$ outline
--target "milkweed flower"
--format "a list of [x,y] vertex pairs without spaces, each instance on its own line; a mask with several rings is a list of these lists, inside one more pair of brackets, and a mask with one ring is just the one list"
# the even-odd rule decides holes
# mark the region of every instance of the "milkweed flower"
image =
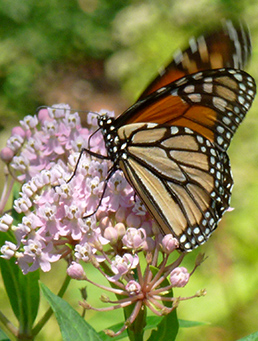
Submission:
[[11,227],[13,222],[13,218],[8,214],[4,214],[0,219],[0,231],[2,232],[6,232]]
[[[4,232],[11,231],[16,238],[16,243],[8,241],[1,247],[1,257],[7,259],[14,257],[24,274],[40,268],[44,272],[50,271],[52,263],[65,259],[69,262],[67,272],[72,278],[92,282],[81,264],[90,264],[112,284],[111,288],[95,283],[96,286],[122,296],[121,300],[112,301],[104,295],[101,301],[112,303],[112,307],[96,309],[92,307],[85,301],[81,303],[86,309],[110,310],[134,304],[134,309],[126,324],[119,333],[135,320],[143,305],[149,307],[156,315],[162,315],[175,309],[179,301],[187,298],[164,297],[166,293],[174,287],[181,287],[185,286],[194,270],[190,273],[183,267],[179,267],[185,254],[175,256],[173,262],[169,261],[169,257],[178,247],[178,241],[171,235],[161,237],[155,223],[140,200],[136,196],[134,190],[126,181],[122,171],[118,170],[106,181],[111,166],[108,160],[103,158],[91,157],[89,153],[80,153],[80,150],[90,148],[91,153],[106,155],[106,150],[101,133],[94,133],[97,128],[97,113],[88,113],[87,128],[82,127],[79,114],[71,110],[68,105],[63,104],[41,109],[37,115],[24,117],[19,127],[15,127],[0,155],[8,170],[0,207],[3,214],[0,218],[0,231]],[[17,221],[9,214],[3,212],[15,180],[20,184],[20,192],[14,203],[13,208],[21,218]],[[164,305],[165,301],[171,301],[171,309]],[[103,110],[99,114],[107,113]],[[112,117],[113,112],[107,114]]]
[[188,283],[190,275],[185,267],[176,267],[178,268],[173,269],[171,273],[170,274],[170,282],[173,286],[174,287],[183,287]]
[[81,280],[85,279],[85,273],[83,268],[82,265],[74,261],[73,260],[67,269],[67,273],[70,277],[74,279]]

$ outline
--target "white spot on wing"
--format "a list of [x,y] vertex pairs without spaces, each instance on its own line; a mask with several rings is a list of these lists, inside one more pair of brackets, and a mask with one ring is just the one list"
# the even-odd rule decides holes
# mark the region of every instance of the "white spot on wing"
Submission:
[[175,53],[173,57],[174,60],[176,64],[178,64],[182,62],[183,58],[182,52],[179,48]]
[[235,78],[240,82],[242,82],[243,78],[241,74],[236,73],[235,75],[234,73],[234,78]]
[[180,238],[179,242],[182,243],[184,243],[186,240],[186,235],[183,234]]
[[224,140],[223,139],[222,137],[218,136],[217,139],[217,143],[220,145],[222,145]]
[[188,98],[193,102],[196,103],[200,102],[202,98],[201,95],[202,94],[190,94],[189,96],[188,94]]
[[161,93],[165,91],[167,88],[165,87],[163,87],[161,88],[156,91],[157,93]]
[[173,96],[178,96],[178,89],[175,89],[171,91],[170,94]]
[[194,85],[189,85],[185,87],[184,90],[185,93],[192,93],[196,90],[195,89]]
[[192,53],[195,53],[198,49],[198,47],[196,41],[194,37],[193,37],[189,39],[189,43]]
[[179,131],[178,127],[174,126],[171,126],[171,134],[177,134]]
[[186,133],[191,134],[194,132],[190,129],[186,127],[184,129]]
[[183,77],[182,78],[176,81],[176,85],[179,86],[180,86],[186,83],[186,79],[187,78]]
[[223,134],[225,130],[224,129],[222,126],[217,126],[217,131],[221,134]]
[[155,123],[150,123],[152,122],[148,123],[147,124],[147,128],[153,128],[157,126],[159,124]]
[[240,96],[238,97],[239,103],[243,105],[245,101],[244,97]]
[[203,86],[203,90],[208,93],[212,93],[213,89],[213,85],[210,83],[204,83]]
[[227,104],[227,102],[223,99],[219,97],[213,97],[213,105],[218,109],[221,111],[225,111]]
[[222,119],[223,123],[227,124],[225,125],[230,125],[231,124],[231,120],[227,117],[223,117]]
[[203,72],[200,72],[196,73],[196,74],[192,76],[195,80],[198,80],[203,78]]

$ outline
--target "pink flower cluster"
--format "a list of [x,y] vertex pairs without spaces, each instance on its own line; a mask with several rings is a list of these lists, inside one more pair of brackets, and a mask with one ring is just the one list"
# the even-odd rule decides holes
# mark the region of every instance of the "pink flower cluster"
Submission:
[[[155,313],[164,306],[157,302],[157,298],[163,290],[157,289],[159,284],[170,274],[171,287],[183,287],[188,281],[190,276],[186,269],[178,267],[184,256],[182,254],[172,265],[167,264],[169,255],[178,247],[178,241],[169,234],[162,239],[154,222],[150,217],[144,206],[137,198],[134,191],[125,179],[121,171],[117,170],[106,184],[107,173],[112,165],[109,161],[91,157],[87,151],[80,155],[80,150],[89,148],[88,143],[90,138],[90,150],[98,154],[106,155],[106,151],[101,133],[94,133],[97,129],[97,116],[103,113],[87,113],[87,128],[82,127],[79,113],[70,110],[69,105],[58,105],[53,107],[40,110],[36,116],[26,116],[19,127],[14,128],[5,148],[1,152],[1,157],[8,169],[8,174],[0,205],[1,212],[3,212],[15,180],[21,183],[20,196],[15,200],[13,208],[20,216],[19,222],[14,222],[13,217],[5,212],[0,219],[0,231],[5,232],[11,230],[15,235],[17,244],[7,241],[1,248],[1,257],[8,259],[15,257],[24,274],[40,268],[45,272],[51,270],[51,264],[63,258],[67,259],[70,264],[67,271],[72,278],[90,281],[85,274],[80,262],[90,263],[101,272],[106,279],[117,286],[118,294],[128,296],[128,305],[137,300],[141,302],[137,309],[146,301],[146,295],[153,298],[150,307]],[[141,271],[138,253],[145,252],[148,271]],[[158,267],[158,255],[160,251],[164,256],[157,275],[153,276],[150,266]],[[108,274],[103,271],[102,262],[109,268]],[[135,280],[132,270],[137,271],[139,282]],[[8,176],[13,180],[8,182]],[[153,288],[153,297],[150,293]]]
[[[22,217],[21,222],[14,226],[11,215],[5,214],[0,219],[0,231],[7,231],[10,227],[15,234],[17,241],[16,246],[9,242],[2,247],[3,257],[15,256],[24,273],[35,270],[39,267],[44,271],[49,271],[52,263],[73,253],[73,258],[77,261],[91,261],[91,254],[99,261],[104,259],[98,255],[101,248],[107,244],[113,245],[117,252],[124,247],[139,250],[153,246],[153,241],[150,236],[152,223],[144,207],[139,201],[134,199],[134,191],[127,183],[121,171],[117,171],[108,182],[104,197],[100,200],[109,166],[107,161],[99,159],[93,159],[86,153],[82,153],[75,175],[74,173],[81,148],[88,148],[88,140],[91,135],[91,150],[100,154],[106,154],[101,134],[92,135],[96,128],[97,121],[96,114],[91,113],[87,115],[89,128],[82,128],[79,114],[70,110],[68,105],[60,105],[45,109],[41,109],[37,116],[26,116],[19,127],[14,128],[5,148],[1,152],[2,159],[8,164],[9,173],[22,184],[20,195],[14,202],[14,208]],[[91,213],[99,206],[98,214],[83,218]]]

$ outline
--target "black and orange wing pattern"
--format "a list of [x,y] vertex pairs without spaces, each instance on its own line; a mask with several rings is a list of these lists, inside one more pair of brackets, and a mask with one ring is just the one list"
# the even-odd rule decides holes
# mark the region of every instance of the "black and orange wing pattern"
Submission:
[[232,69],[219,69],[202,71],[182,78],[156,91],[144,99],[137,102],[120,116],[116,120],[116,127],[132,123],[149,122],[187,127],[197,132],[207,138],[221,150],[226,151],[232,138],[238,127],[244,118],[252,103],[256,92],[255,82],[251,76],[243,71]]
[[[234,134],[250,108],[256,93],[255,81],[249,74],[237,68],[245,65],[250,53],[250,37],[243,28],[239,29],[228,23],[228,29],[208,36],[204,42],[195,43],[177,60],[172,61],[162,74],[155,79],[136,103],[115,119],[105,116],[99,116],[99,125],[105,140],[108,156],[113,163],[110,175],[117,169],[122,169],[128,181],[133,187],[159,226],[162,234],[170,233],[179,240],[179,249],[184,252],[190,251],[205,242],[217,226],[220,219],[229,206],[233,182],[227,150]],[[221,69],[213,69],[215,60],[220,60]]]
[[217,69],[225,67],[227,68],[244,69],[251,56],[252,48],[250,36],[248,28],[241,23],[238,26],[234,25],[232,21],[227,20],[222,23],[222,27],[223,28],[205,36],[203,35],[195,39],[194,37],[189,40],[189,47],[183,51],[180,50],[174,54],[173,60],[165,67],[161,69],[156,77],[146,88],[140,96],[139,99],[143,99],[148,95],[158,89],[186,75],[209,69]]
[[[145,110],[151,110],[151,117],[156,117],[157,123],[150,122],[146,123],[140,122],[123,125],[117,129],[119,144],[123,146],[118,162],[119,167],[153,216],[164,234],[171,233],[179,240],[181,250],[188,251],[205,242],[216,228],[219,221],[229,206],[233,181],[231,173],[229,160],[226,151],[235,132],[251,105],[256,92],[255,83],[252,77],[243,71],[232,69],[220,69],[200,72],[186,77],[164,87],[162,91],[158,90],[146,98],[138,108],[134,107],[130,110],[139,110],[143,116]],[[165,115],[167,122],[158,122],[162,112],[162,103],[166,99],[170,102],[169,111]],[[180,103],[180,111],[176,111],[173,102]]]

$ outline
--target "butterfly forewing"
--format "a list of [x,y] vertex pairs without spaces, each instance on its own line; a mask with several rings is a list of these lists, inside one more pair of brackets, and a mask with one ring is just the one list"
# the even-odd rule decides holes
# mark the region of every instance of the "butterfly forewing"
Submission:
[[[134,188],[161,228],[163,234],[172,233],[179,241],[181,251],[188,251],[205,242],[216,227],[219,220],[229,205],[229,201],[232,184],[232,179],[230,175],[224,176],[224,158],[208,140],[187,128],[174,126],[170,127],[159,125],[151,125],[138,123],[122,127],[117,131],[122,143],[127,143],[127,157],[120,160],[119,165],[128,180]],[[227,199],[225,199],[225,193],[226,187],[228,192]]]
[[148,95],[156,90],[186,75],[209,69],[227,68],[244,69],[251,55],[251,42],[248,29],[243,25],[235,25],[229,20],[224,22],[222,29],[205,36],[201,36],[196,39],[192,37],[189,41],[189,46],[186,50],[177,52],[169,65],[161,70],[160,73],[141,95],[139,99],[143,99]]
[[170,84],[163,88],[156,91],[145,99],[138,102],[117,118],[116,122],[117,126],[124,124],[140,122],[154,122],[160,124],[177,125],[190,128],[215,143],[218,148],[223,151],[227,150],[231,140],[236,130],[248,111],[253,101],[256,90],[254,79],[248,74],[241,70],[227,69],[220,69],[216,70],[208,70],[187,76]]

